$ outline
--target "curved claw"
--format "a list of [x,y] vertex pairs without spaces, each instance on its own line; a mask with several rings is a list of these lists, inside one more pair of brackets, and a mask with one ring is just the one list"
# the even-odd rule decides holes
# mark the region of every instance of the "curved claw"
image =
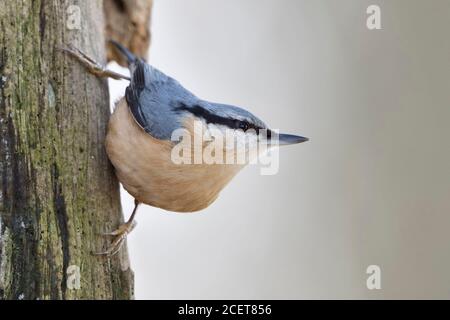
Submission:
[[137,224],[134,220],[133,222],[124,224],[114,231],[107,233],[103,233],[103,235],[108,236],[116,236],[116,237],[112,243],[106,251],[100,252],[92,252],[93,255],[113,256],[119,252],[128,234],[136,227]]
[[99,63],[97,62],[79,49],[71,45],[65,46],[59,47],[60,50],[67,53],[76,59],[82,64],[83,64],[88,71],[92,74],[99,77],[107,77],[112,78],[118,80],[124,79],[129,81],[131,79],[128,77],[107,69]]
[[117,237],[110,247],[105,251],[101,252],[92,252],[93,255],[97,255],[110,257],[113,256],[119,252],[126,238],[126,236],[119,236],[121,237]]
[[138,222],[134,221],[130,225],[126,223],[119,226],[119,228],[111,232],[108,232],[100,233],[100,235],[107,236],[116,236],[120,235],[124,233],[128,234],[132,232],[135,227],[136,227],[137,223]]
[[101,252],[92,252],[93,255],[98,255],[105,256],[109,257],[114,255],[119,252],[128,234],[135,228],[137,224],[134,220],[135,215],[138,207],[140,203],[135,199],[135,206],[131,215],[128,221],[124,224],[120,225],[118,229],[114,231],[107,233],[102,234],[108,236],[114,236],[116,237],[109,248],[105,251]]

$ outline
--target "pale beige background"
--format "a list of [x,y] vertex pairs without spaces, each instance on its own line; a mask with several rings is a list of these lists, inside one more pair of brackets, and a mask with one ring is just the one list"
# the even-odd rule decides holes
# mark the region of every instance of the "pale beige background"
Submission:
[[[185,215],[169,213],[146,206],[137,214],[138,226],[129,238],[129,248],[136,281],[136,297],[161,299],[234,298],[278,299],[329,298],[450,298],[450,0],[419,1],[311,0],[156,0],[153,17],[153,39],[150,62],[175,78],[202,98],[246,107],[274,127],[311,137],[311,142],[281,150],[281,168],[276,176],[261,176],[257,167],[247,168],[226,188],[216,203],[199,214]],[[382,31],[369,31],[366,27],[366,9],[369,4],[379,4],[382,11]],[[365,270],[369,264],[378,264],[382,270],[382,290],[367,291]],[[112,97],[123,95],[126,82],[113,81]],[[132,208],[132,198],[123,192],[123,207],[127,216]]]

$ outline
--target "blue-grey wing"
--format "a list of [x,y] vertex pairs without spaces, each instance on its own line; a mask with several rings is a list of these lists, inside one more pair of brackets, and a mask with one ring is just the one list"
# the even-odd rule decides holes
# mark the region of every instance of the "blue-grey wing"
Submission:
[[198,100],[194,95],[184,88],[175,80],[167,76],[163,73],[138,59],[132,69],[132,77],[130,85],[126,90],[126,99],[131,112],[137,123],[149,134],[155,138],[164,140],[170,139],[173,131],[181,127],[183,119],[174,107],[180,101],[184,101],[188,103]]

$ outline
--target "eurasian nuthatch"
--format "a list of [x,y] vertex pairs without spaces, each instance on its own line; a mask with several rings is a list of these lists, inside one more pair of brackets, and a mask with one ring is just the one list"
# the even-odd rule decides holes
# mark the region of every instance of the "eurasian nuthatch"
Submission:
[[[127,58],[130,71],[130,78],[108,70],[104,68],[78,49],[71,47],[64,50],[82,62],[90,72],[98,76],[130,80],[130,84],[126,89],[125,97],[118,101],[109,122],[106,140],[106,151],[116,171],[117,177],[124,187],[135,199],[135,207],[129,220],[115,231],[108,234],[116,237],[108,250],[99,254],[111,255],[117,252],[127,235],[134,227],[133,221],[138,205],[142,203],[176,212],[194,212],[205,208],[213,202],[224,187],[244,165],[216,164],[177,164],[170,158],[174,143],[171,138],[173,133],[179,129],[185,129],[194,136],[194,123],[198,121],[203,124],[206,130],[213,128],[228,129],[235,133],[237,139],[259,140],[260,132],[265,131],[270,135],[271,131],[262,121],[248,111],[234,106],[208,102],[198,98],[172,78],[146,63],[118,43],[113,42],[119,51]],[[284,134],[277,135],[280,145],[300,143],[309,140],[303,137]]]

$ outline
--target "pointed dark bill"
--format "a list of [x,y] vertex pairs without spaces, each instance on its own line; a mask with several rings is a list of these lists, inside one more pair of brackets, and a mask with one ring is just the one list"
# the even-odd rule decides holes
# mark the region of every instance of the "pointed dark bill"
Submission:
[[275,135],[275,139],[278,138],[279,144],[280,145],[288,145],[302,143],[308,141],[309,139],[305,137],[295,135],[287,134],[277,134],[279,135]]
[[309,141],[309,139],[305,137],[295,135],[287,134],[279,134],[273,131],[270,131],[268,135],[269,136],[260,135],[260,141],[263,142],[267,143],[268,145],[273,146],[279,145],[279,146],[296,144],[304,142]]

